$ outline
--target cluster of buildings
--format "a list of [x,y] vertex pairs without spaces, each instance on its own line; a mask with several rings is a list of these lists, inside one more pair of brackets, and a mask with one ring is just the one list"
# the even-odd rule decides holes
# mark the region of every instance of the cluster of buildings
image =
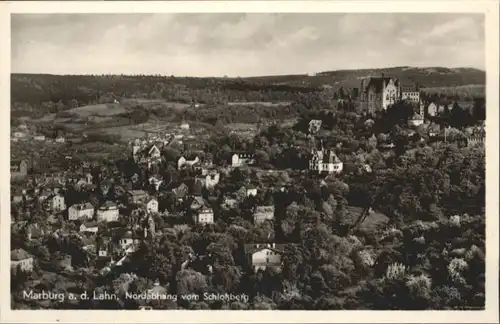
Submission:
[[137,164],[146,164],[150,167],[152,165],[161,162],[161,150],[170,144],[174,136],[168,135],[164,136],[151,136],[147,138],[141,139],[137,139],[129,143],[131,147],[132,152],[132,156],[134,160]]
[[396,77],[389,77],[382,74],[381,76],[364,78],[361,81],[359,96],[362,110],[372,113],[386,109],[399,101],[404,100],[418,105],[420,102],[420,91],[418,85],[412,82],[407,81],[403,81]]
[[309,134],[311,141],[311,152],[309,160],[309,170],[313,172],[321,174],[325,173],[330,174],[340,174],[343,170],[343,162],[339,159],[337,155],[333,149],[328,149],[324,148],[322,140],[319,150],[317,147],[315,139],[315,135],[321,130],[322,121],[313,119],[309,123]]
[[386,110],[393,104],[403,101],[412,104],[415,108],[414,113],[408,120],[409,126],[418,126],[423,124],[426,118],[441,115],[446,112],[450,112],[457,107],[464,110],[468,110],[473,114],[473,106],[472,102],[440,101],[429,100],[422,98],[419,86],[414,82],[407,80],[402,80],[397,77],[381,75],[379,76],[372,76],[362,79],[360,83],[359,96],[360,106],[361,110],[370,113]]
[[41,134],[37,134],[34,130],[30,129],[26,124],[22,124],[12,131],[11,136],[11,141],[15,142],[22,141],[32,140],[36,142],[46,142],[65,143],[66,139],[60,134],[55,138],[48,138]]
[[[107,174],[95,180],[91,173],[91,166],[83,166],[75,173],[67,171],[48,176],[32,175],[26,179],[27,183],[35,189],[12,189],[12,202],[29,209],[35,201],[43,202],[43,208],[50,216],[51,221],[56,222],[62,216],[66,221],[79,223],[75,234],[82,240],[84,250],[94,250],[100,263],[106,267],[120,266],[137,247],[140,242],[148,237],[153,237],[158,234],[153,216],[162,213],[167,216],[184,217],[190,223],[202,226],[215,223],[216,219],[212,204],[202,197],[200,193],[183,183],[177,188],[172,189],[177,204],[174,209],[179,210],[172,215],[161,211],[159,201],[161,195],[158,189],[163,180],[158,174],[149,176],[148,181],[156,190],[156,194],[142,190],[123,190],[124,183],[109,180],[116,171],[107,171],[101,167],[101,171]],[[235,168],[250,166],[255,163],[255,156],[249,152],[233,152],[227,161],[228,165],[220,168],[214,167],[211,161],[198,157],[181,156],[177,161],[177,168],[189,167],[199,171],[193,182],[203,188],[212,189],[221,181],[222,175]],[[132,142],[132,153],[138,165],[145,163],[152,164],[163,158],[157,142],[162,139],[155,138],[148,140],[140,140]],[[253,223],[258,224],[274,220],[274,205],[257,205],[252,210]],[[68,206],[67,190],[74,190],[78,192],[101,192],[104,199],[99,202],[84,200],[75,203],[73,198]],[[12,267],[17,269],[19,264],[24,271],[31,271],[34,257],[15,252],[20,255],[12,259]],[[17,174],[27,176],[29,167],[27,161],[13,161],[12,165],[13,177]],[[256,262],[249,264],[257,270],[265,266],[279,266],[278,255],[273,255],[268,262],[255,258]],[[227,210],[237,208],[242,198],[229,196],[223,198],[222,208]],[[244,197],[257,197],[259,188],[250,183],[241,188],[245,193]],[[45,235],[56,235],[60,236],[75,235],[73,231],[62,230],[59,223],[59,229],[45,229]],[[129,180],[131,184],[138,184],[139,175],[135,174]],[[131,225],[129,213],[132,208],[131,215],[139,216],[137,221]],[[114,190],[114,199],[106,198],[109,190]],[[41,234],[30,229],[30,236],[37,237]],[[257,254],[264,249],[262,243],[262,247],[252,252]],[[122,231],[124,223],[131,228]],[[168,139],[162,145],[167,145]]]

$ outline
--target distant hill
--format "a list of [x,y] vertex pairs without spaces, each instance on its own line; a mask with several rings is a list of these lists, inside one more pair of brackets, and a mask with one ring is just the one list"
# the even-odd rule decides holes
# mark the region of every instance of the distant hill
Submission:
[[300,75],[267,76],[246,78],[245,80],[254,81],[265,83],[277,83],[291,85],[308,84],[312,86],[330,85],[335,87],[340,86],[351,88],[354,87],[359,87],[360,79],[371,76],[379,76],[383,74],[387,76],[396,76],[402,79],[411,80],[423,87],[427,88],[434,87],[450,87],[470,85],[484,85],[486,78],[485,71],[472,68],[452,68],[436,67],[418,68],[405,66],[403,67],[396,67],[377,69],[341,70],[321,72],[311,75],[304,74]]
[[453,92],[453,88],[458,87],[462,92],[469,86],[474,87],[474,93],[480,93],[485,84],[485,71],[471,68],[454,68],[432,67],[424,68],[401,67],[379,69],[342,70],[321,72],[313,75],[286,75],[237,78],[205,78],[139,75],[135,76],[121,75],[59,75],[37,74],[11,74],[11,99],[14,104],[27,103],[33,106],[45,102],[68,102],[73,99],[86,104],[97,103],[99,96],[110,93],[114,96],[124,98],[132,97],[154,99],[159,98],[175,101],[191,102],[191,100],[210,103],[211,97],[221,96],[230,101],[293,101],[303,93],[319,91],[326,85],[330,86],[335,90],[341,87],[346,88],[359,87],[361,78],[381,75],[396,76],[404,80],[411,80],[424,88],[445,89],[447,93]]

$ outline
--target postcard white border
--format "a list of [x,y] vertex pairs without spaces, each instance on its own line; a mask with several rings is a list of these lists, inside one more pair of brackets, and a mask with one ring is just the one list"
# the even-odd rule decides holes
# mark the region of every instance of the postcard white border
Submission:
[[[5,127],[0,127],[2,155],[1,163],[0,218],[2,243],[0,247],[1,264],[0,305],[0,322],[13,323],[93,323],[113,322],[124,323],[330,323],[400,323],[407,322],[430,323],[498,323],[498,298],[499,254],[498,153],[499,61],[499,1],[469,1],[384,1],[370,0],[366,1],[175,1],[157,2],[151,1],[108,2],[74,1],[0,2],[0,59],[1,119]],[[485,26],[486,32],[487,108],[486,167],[487,189],[486,194],[487,200],[486,213],[487,217],[486,311],[480,311],[211,311],[115,311],[59,310],[23,311],[10,309],[10,229],[9,158],[10,154],[9,131],[10,107],[10,13],[169,13],[173,12],[252,12],[256,13],[271,12],[411,12],[444,13],[449,12],[482,13],[486,15]]]

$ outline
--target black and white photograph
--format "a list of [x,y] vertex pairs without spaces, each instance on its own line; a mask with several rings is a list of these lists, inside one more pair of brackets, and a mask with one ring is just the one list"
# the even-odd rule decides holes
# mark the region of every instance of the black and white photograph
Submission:
[[[393,12],[381,12],[132,12],[10,13],[10,122],[10,188],[2,201],[2,227],[6,227],[10,207],[10,236],[3,236],[2,253],[10,257],[10,310],[47,310],[320,311],[349,310],[382,311],[483,311],[496,302],[498,320],[498,230],[487,231],[486,213],[498,221],[498,182],[486,168],[486,156],[499,153],[485,148],[492,135],[490,98],[487,89],[487,20],[485,12]],[[496,299],[487,299],[486,259],[494,265]],[[487,186],[497,193],[487,213]],[[488,322],[479,315],[476,321]]]

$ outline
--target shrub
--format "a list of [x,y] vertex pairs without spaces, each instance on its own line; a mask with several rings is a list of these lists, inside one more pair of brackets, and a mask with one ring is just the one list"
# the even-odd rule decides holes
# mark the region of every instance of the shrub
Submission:
[[416,297],[421,297],[428,298],[430,295],[432,284],[432,280],[428,276],[424,274],[420,274],[419,276],[415,276],[411,275],[406,282],[406,286],[407,286],[411,294]]
[[455,258],[449,263],[448,268],[448,270],[450,278],[455,282],[463,282],[462,274],[467,270],[468,266],[467,262],[463,259],[459,258]]

